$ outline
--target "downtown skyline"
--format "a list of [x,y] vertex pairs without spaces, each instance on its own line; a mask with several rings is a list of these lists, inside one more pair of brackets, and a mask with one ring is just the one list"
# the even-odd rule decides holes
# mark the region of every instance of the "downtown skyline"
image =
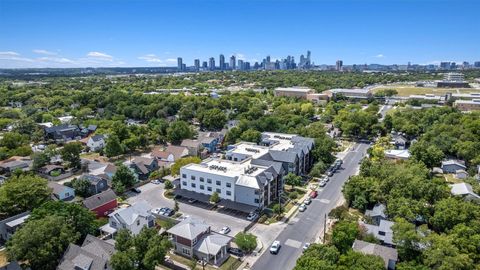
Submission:
[[251,1],[223,1],[215,0],[203,1],[183,0],[180,6],[177,1],[128,1],[114,2],[109,0],[97,1],[67,1],[49,0],[40,2],[31,0],[1,0],[0,5],[0,23],[3,27],[0,37],[0,68],[43,67],[152,67],[177,66],[177,57],[181,57],[188,66],[193,65],[195,59],[206,61],[213,56],[218,64],[218,54],[225,54],[227,64],[231,55],[246,62],[261,62],[268,54],[273,61],[293,54],[296,60],[309,49],[313,52],[312,61],[316,64],[333,64],[341,58],[345,64],[405,64],[409,62],[419,64],[438,64],[443,61],[463,62],[468,61],[472,63],[480,59],[478,48],[480,37],[474,34],[480,27],[480,23],[476,18],[476,10],[480,9],[480,3],[470,0],[413,1],[407,0],[382,1],[372,0],[359,2],[354,0],[330,1],[280,1],[273,5],[271,0]]

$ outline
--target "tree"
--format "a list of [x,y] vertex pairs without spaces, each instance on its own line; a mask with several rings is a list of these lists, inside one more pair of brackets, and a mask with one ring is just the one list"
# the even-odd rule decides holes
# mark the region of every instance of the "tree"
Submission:
[[24,212],[38,207],[42,204],[50,199],[51,190],[47,185],[47,180],[44,179],[37,176],[27,175],[23,175],[16,177],[12,177],[1,186],[0,187],[0,215],[10,216]]
[[257,246],[257,237],[252,234],[248,233],[240,232],[235,237],[235,243],[239,248],[248,253],[253,251]]
[[73,168],[77,168],[78,170],[81,166],[81,163],[80,154],[82,150],[82,146],[81,143],[76,142],[72,142],[65,145],[64,146],[61,150],[61,155],[63,160],[67,162],[68,162],[68,167]]
[[192,163],[196,163],[197,164],[201,162],[201,159],[198,157],[185,157],[177,160],[171,167],[171,174],[174,175],[178,175],[180,172],[180,168],[184,166]]
[[210,130],[217,130],[222,129],[225,124],[227,120],[225,113],[221,110],[217,108],[213,108],[215,109],[208,110],[204,112],[201,121],[201,125]]
[[282,214],[283,210],[282,212],[282,208],[280,204],[277,203],[273,205],[272,210],[274,213],[278,215]]
[[20,134],[21,133],[15,132],[8,132],[6,133],[5,133],[0,141],[0,145],[1,147],[5,147],[10,150],[23,146],[23,145],[28,144],[29,141],[28,136]]
[[131,230],[124,229],[120,229],[117,233],[116,237],[115,238],[115,250],[122,252],[124,252],[130,249],[131,245],[132,245],[133,237],[130,231]]
[[460,224],[468,224],[468,222],[480,218],[480,206],[467,201],[463,201],[462,199],[454,198],[447,198],[437,202],[434,207],[434,215],[430,218],[430,222],[433,227],[436,231],[443,232],[452,229],[455,225]]
[[165,180],[164,184],[164,188],[167,190],[172,189],[174,187],[171,181],[167,180]]
[[174,203],[174,211],[177,212],[179,211],[179,204],[177,200],[175,198]]
[[61,201],[48,201],[39,207],[33,210],[29,219],[34,220],[42,219],[48,216],[53,215],[63,217],[65,221],[71,228],[80,233],[81,239],[85,238],[89,234],[94,234],[96,229],[95,224],[95,215],[89,210],[85,208],[78,204],[68,203]]
[[351,250],[345,254],[341,256],[338,263],[339,267],[336,269],[348,270],[346,269],[365,270],[385,270],[385,264],[382,258],[378,256],[372,255],[368,255]]
[[122,189],[129,188],[135,184],[136,180],[135,176],[131,170],[123,164],[118,167],[116,172],[115,173],[112,178],[112,182],[117,193],[121,193]]
[[440,235],[433,233],[428,238],[429,245],[423,253],[423,263],[431,269],[437,269],[441,270],[456,269],[460,270],[475,269],[475,265],[469,255],[461,252],[455,244],[454,241],[454,235],[446,235],[442,234]]
[[190,138],[193,136],[193,132],[190,127],[189,124],[183,121],[176,121],[171,123],[167,130],[167,140],[171,142],[173,144],[179,144],[182,140]]
[[420,249],[422,238],[416,229],[415,225],[402,218],[397,218],[399,219],[395,219],[395,223],[392,227],[393,235],[393,239],[397,246],[397,249],[401,258],[405,258],[407,260],[413,260],[417,258],[421,254]]
[[216,191],[212,193],[210,197],[210,202],[215,203],[215,204],[219,202],[220,201],[220,197],[218,193],[218,191],[217,193]]
[[428,168],[432,168],[439,165],[444,156],[444,153],[437,146],[428,144],[427,142],[421,140],[415,143],[410,147],[410,151],[413,158],[424,163]]
[[254,129],[248,129],[242,133],[240,137],[241,139],[241,140],[249,142],[259,143],[261,139],[261,133],[258,131]]
[[90,182],[86,179],[82,177],[80,178],[76,178],[71,181],[71,187],[75,189],[75,194],[85,198],[90,196],[93,194],[90,194]]
[[32,162],[32,168],[35,172],[36,171],[42,167],[49,163],[50,159],[48,155],[44,152],[37,152],[32,155],[33,164]]
[[241,129],[237,127],[234,127],[229,130],[228,131],[225,137],[225,138],[224,142],[227,144],[235,144],[242,134],[242,130]]
[[26,222],[24,226],[17,230],[13,236],[7,244],[7,251],[8,255],[11,260],[24,261],[33,269],[55,269],[59,259],[63,254],[68,245],[77,241],[80,237],[80,233],[76,232],[66,221],[64,217],[54,215],[50,215],[43,218]]
[[122,145],[120,142],[119,138],[115,135],[111,134],[106,140],[105,153],[107,157],[114,157],[122,154],[124,150]]
[[296,175],[292,173],[288,173],[285,177],[284,179],[285,183],[293,187],[301,185],[302,179],[301,177]]
[[110,265],[112,266],[113,270],[133,270],[137,269],[135,266],[135,261],[134,263],[132,252],[127,253],[127,252],[118,251],[111,256],[110,261]]
[[354,241],[359,235],[360,231],[356,222],[342,221],[338,221],[335,225],[333,229],[331,242],[341,253],[345,253],[347,251],[351,248]]

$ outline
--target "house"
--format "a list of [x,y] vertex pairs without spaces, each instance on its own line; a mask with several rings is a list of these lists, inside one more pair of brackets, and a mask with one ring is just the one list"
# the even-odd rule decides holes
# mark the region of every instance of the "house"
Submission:
[[111,179],[116,172],[117,168],[114,164],[110,163],[102,163],[94,161],[89,161],[87,162],[88,170],[90,175],[94,175]]
[[191,156],[198,156],[202,150],[203,148],[203,146],[201,142],[197,140],[186,139],[182,141],[181,146],[185,147],[188,149],[190,157]]
[[361,226],[365,228],[367,234],[371,234],[380,241],[382,245],[393,247],[395,247],[395,243],[393,241],[393,232],[391,228],[394,224],[394,222],[386,220],[380,220],[379,225],[374,225],[362,223],[361,222]]
[[385,150],[384,152],[385,158],[395,160],[407,160],[409,159],[411,155],[409,151],[410,150]]
[[16,156],[0,162],[0,173],[7,174],[5,175],[9,175],[12,173],[17,170],[25,171],[29,171],[31,169],[32,161],[30,157],[20,157]]
[[68,201],[74,199],[75,195],[75,191],[74,189],[64,185],[57,183],[58,182],[49,181],[47,185],[48,185],[48,187],[52,189],[52,191],[53,199],[57,200]]
[[129,167],[134,171],[137,176],[137,178],[141,180],[145,180],[149,178],[150,173],[158,169],[159,168],[158,163],[155,158],[141,157],[135,157],[129,164],[128,168]]
[[480,196],[474,192],[471,185],[467,183],[459,183],[455,184],[451,184],[451,194],[454,196],[458,196],[462,197],[466,200],[471,201],[480,201]]
[[117,201],[117,197],[113,190],[109,189],[89,197],[83,200],[82,205],[91,211],[95,213],[97,217],[105,217],[115,209],[118,205]]
[[386,206],[383,204],[377,204],[371,209],[373,210],[366,210],[365,215],[367,217],[371,218],[374,225],[379,225],[381,220],[386,220],[387,218],[386,213],[385,215]]
[[105,147],[106,143],[106,136],[104,135],[96,135],[89,137],[89,138],[86,144],[89,147],[90,151],[94,151],[94,152],[102,150]]
[[213,132],[199,132],[198,137],[198,141],[200,141],[203,147],[203,148],[207,149],[208,152],[211,153],[215,152],[217,148],[217,146],[220,142],[220,138]]
[[133,235],[137,235],[144,227],[150,228],[155,226],[155,217],[151,212],[152,206],[144,200],[141,200],[126,208],[119,209],[108,215],[109,217],[109,223],[101,227],[100,230],[105,234],[114,236],[119,229],[126,229],[130,231]]
[[68,247],[60,261],[57,270],[110,270],[112,269],[109,263],[110,258],[115,252],[115,246],[103,240],[97,238],[88,234],[81,246],[71,243]]
[[17,229],[21,227],[24,223],[30,216],[30,212],[27,211],[13,216],[0,221],[0,244],[4,243],[11,238],[11,236],[15,233]]
[[89,190],[89,194],[97,194],[107,190],[109,187],[108,181],[109,183],[109,181],[106,175],[99,175],[83,174],[81,178],[86,180],[90,183]]
[[469,176],[467,172],[464,170],[457,170],[455,173],[455,178],[460,179],[465,179]]
[[66,124],[63,124],[59,125],[50,127],[46,127],[44,130],[46,140],[54,140],[60,142],[64,142],[77,139],[81,139],[81,135],[79,127],[76,125]]
[[0,266],[0,270],[23,270],[23,268],[19,265],[17,261],[13,261],[13,262],[8,263],[5,265],[1,267]]
[[397,150],[402,150],[407,148],[408,141],[409,142],[407,138],[401,134],[397,134],[393,135],[393,143]]
[[45,165],[39,169],[39,172],[42,174],[50,176],[57,176],[62,174],[65,173],[65,170],[63,166],[59,165]]
[[194,258],[206,261],[208,263],[218,266],[228,259],[229,255],[227,251],[230,245],[232,238],[224,235],[211,232],[210,226],[203,220],[202,220],[189,217],[168,230],[167,232],[172,238],[175,252],[183,256],[190,258]]
[[159,161],[169,162],[172,163],[181,158],[185,157],[189,155],[189,150],[187,147],[183,146],[178,146],[170,145],[163,150],[163,151],[156,149],[152,151],[151,156],[151,157],[155,158]]
[[442,161],[441,165],[441,169],[442,169],[444,173],[454,173],[458,170],[466,170],[466,167],[464,162],[463,161],[450,159],[451,160],[448,160]]
[[353,250],[367,255],[372,255],[381,257],[385,263],[385,268],[389,270],[394,270],[398,259],[398,255],[397,250],[393,248],[367,242],[360,240],[355,240],[352,247]]

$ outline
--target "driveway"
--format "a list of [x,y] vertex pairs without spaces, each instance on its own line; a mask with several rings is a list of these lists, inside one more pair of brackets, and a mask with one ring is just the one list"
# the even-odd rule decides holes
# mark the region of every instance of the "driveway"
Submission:
[[[227,226],[232,230],[228,235],[233,236],[244,229],[250,222],[245,219],[245,215],[238,215],[232,212],[208,210],[208,208],[198,203],[190,204],[181,200],[179,202],[179,211],[185,215],[205,220],[211,227],[213,231],[219,231],[222,227]],[[145,200],[155,208],[166,207],[174,208],[174,201],[163,196],[164,190],[164,184],[159,184],[157,185],[149,183],[140,187],[141,193],[137,194],[132,192],[127,193],[129,197],[127,200],[128,203],[132,204],[140,200]]]

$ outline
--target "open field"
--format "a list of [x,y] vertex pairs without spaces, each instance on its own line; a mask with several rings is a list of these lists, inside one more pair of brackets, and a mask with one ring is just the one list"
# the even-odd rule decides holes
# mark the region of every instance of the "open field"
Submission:
[[479,93],[480,89],[470,88],[437,88],[421,87],[417,87],[413,85],[392,85],[390,86],[386,85],[384,86],[380,86],[373,89],[374,93],[381,90],[390,89],[394,89],[398,92],[398,96],[407,97],[411,95],[418,95],[429,94],[442,95],[448,92],[455,93],[467,93],[474,92]]

